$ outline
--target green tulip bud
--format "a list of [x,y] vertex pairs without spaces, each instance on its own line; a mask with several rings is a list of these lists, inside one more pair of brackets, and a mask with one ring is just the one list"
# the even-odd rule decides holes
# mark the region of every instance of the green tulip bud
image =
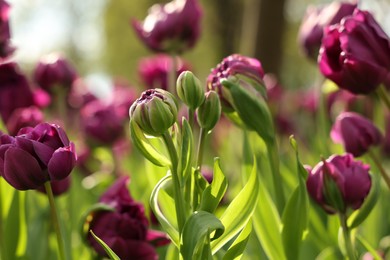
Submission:
[[201,127],[207,131],[213,129],[220,117],[221,113],[221,104],[217,92],[211,90],[206,93],[204,102],[200,106],[197,111],[197,119],[200,126]]
[[150,89],[143,92],[140,97],[133,103],[129,110],[130,120],[134,120],[138,125],[142,131],[146,134],[154,136],[160,136],[164,133],[176,122],[177,118],[177,110],[178,110],[176,101],[173,95],[167,91],[160,89]]
[[190,109],[194,110],[200,106],[203,102],[205,98],[204,89],[201,84],[199,79],[190,71],[183,71],[179,76],[177,80],[176,88],[178,96]]

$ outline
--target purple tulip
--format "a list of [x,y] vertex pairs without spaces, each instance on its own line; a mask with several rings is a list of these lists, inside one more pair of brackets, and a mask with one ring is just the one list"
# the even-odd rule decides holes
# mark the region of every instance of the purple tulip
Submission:
[[6,126],[9,134],[13,136],[17,134],[20,129],[24,127],[34,127],[38,124],[43,122],[44,117],[43,113],[40,109],[35,106],[30,106],[32,107],[19,108],[14,111],[6,123]]
[[[60,180],[56,180],[50,181],[50,183],[52,190],[54,196],[59,196],[63,194],[68,191],[71,185],[71,175],[69,175],[64,179]],[[46,194],[46,190],[44,186],[40,186],[42,187],[38,187],[37,190],[38,191],[42,193]]]
[[76,69],[71,65],[69,61],[65,59],[62,55],[54,53],[46,56],[41,59],[36,66],[33,74],[34,80],[40,87],[49,92],[52,92],[52,88],[56,85],[59,85],[63,87],[69,88],[73,82],[77,77]]
[[4,0],[0,0],[0,58],[7,58],[9,55],[13,53],[14,49],[10,44],[10,39],[9,16],[10,8],[9,4],[5,1]]
[[374,146],[380,144],[382,140],[382,136],[380,132],[377,128],[372,122],[360,115],[356,113],[352,112],[342,112],[336,119],[331,131],[331,137],[334,142],[343,144],[345,151],[352,154],[356,157],[360,156],[367,152],[371,146]]
[[227,79],[232,76],[239,75],[246,77],[255,82],[257,82],[263,85],[263,81],[264,73],[261,63],[256,59],[245,56],[238,54],[232,54],[224,59],[212,70],[207,79],[207,83],[208,89],[213,90],[217,92],[220,98],[222,107],[225,111],[233,109],[231,103],[227,99],[223,89],[224,89],[220,82],[223,79]]
[[346,17],[338,24],[325,28],[319,56],[319,64],[320,70],[324,76],[333,81],[340,87],[356,94],[367,94],[375,91],[378,86],[383,83],[388,84],[390,81],[390,39],[375,20],[369,12],[355,9],[353,15]]
[[344,213],[349,208],[355,210],[360,208],[371,188],[371,178],[369,174],[370,166],[362,163],[362,162],[355,160],[351,154],[347,154],[345,155],[334,155],[316,165],[312,170],[308,169],[309,174],[306,182],[308,193],[327,213],[332,214],[337,212]]
[[[160,88],[166,90],[168,89],[168,83],[169,73],[171,73],[171,69],[173,65],[172,58],[171,56],[163,54],[158,54],[158,55],[151,57],[141,59],[139,63],[138,68],[139,74],[147,89],[152,88]],[[190,70],[190,66],[186,62],[179,58],[175,58],[177,59],[176,64],[176,76],[178,77],[183,71]]]
[[46,123],[42,123],[33,128],[31,127],[22,128],[15,137],[3,134],[0,138],[0,173],[8,183],[18,190],[22,190],[35,189],[43,185],[46,181],[63,180],[69,175],[76,163],[76,156],[74,144],[68,140],[67,136],[63,129],[56,125]]
[[352,14],[357,5],[358,4],[354,4],[345,2],[337,2],[335,1],[327,5],[319,6],[309,6],[306,11],[306,13],[301,24],[298,35],[298,40],[299,44],[306,55],[313,60],[317,62],[318,53],[323,35],[323,29],[326,27],[340,22],[343,17],[347,16]]
[[174,1],[164,4],[156,4],[151,7],[147,16],[143,22],[132,20],[132,24],[137,34],[147,47],[154,51],[172,53],[181,53],[184,51],[193,47],[197,41],[200,35],[200,31],[202,11],[198,0],[172,0]]
[[21,73],[17,64],[12,62],[8,63],[4,63],[0,64],[0,114],[4,122],[8,122],[7,121],[15,109],[23,107],[28,107],[34,105],[34,96],[29,84],[25,76]]
[[[101,197],[99,202],[111,207],[113,211],[101,210],[97,210],[92,213],[92,218],[89,223],[89,228],[101,239],[123,260],[140,259],[140,260],[159,259],[155,250],[154,245],[158,246],[165,245],[169,242],[166,235],[160,232],[148,230],[149,225],[142,204],[138,203],[131,197],[127,187],[129,179],[125,176],[118,179]],[[104,250],[96,241],[89,232],[88,234],[88,241],[98,254],[102,256],[107,256]]]

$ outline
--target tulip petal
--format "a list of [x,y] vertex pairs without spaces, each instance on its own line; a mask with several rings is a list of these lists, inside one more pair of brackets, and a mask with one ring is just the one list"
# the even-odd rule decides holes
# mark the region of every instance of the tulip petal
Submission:
[[39,142],[33,141],[32,140],[33,147],[35,152],[38,156],[41,161],[47,166],[55,150],[52,148],[46,145]]
[[13,187],[17,189],[22,190],[34,189],[44,184],[48,179],[40,167],[36,159],[28,153],[20,148],[15,147],[11,147],[5,152],[4,165],[4,172],[3,176],[6,181],[10,183]]
[[166,233],[160,231],[154,230],[148,230],[147,234],[146,239],[149,243],[157,247],[159,246],[163,246],[168,244],[171,242],[169,238]]
[[67,146],[69,147],[62,147],[56,150],[53,154],[48,164],[48,170],[50,178],[50,180],[60,180],[65,178],[69,175],[76,163],[76,156],[72,148],[72,146]]

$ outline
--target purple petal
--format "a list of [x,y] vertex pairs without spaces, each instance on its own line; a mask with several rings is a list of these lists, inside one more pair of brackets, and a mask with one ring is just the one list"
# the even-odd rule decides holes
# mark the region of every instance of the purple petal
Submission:
[[155,246],[155,247],[162,246],[169,244],[171,242],[166,233],[160,231],[152,230],[148,230],[146,240],[151,244]]
[[48,179],[45,173],[43,172],[35,158],[25,151],[19,148],[11,147],[6,151],[4,161],[4,172],[3,176],[6,181],[10,183],[13,187],[17,189],[22,190],[34,189],[44,184]]
[[55,150],[52,148],[46,145],[39,142],[33,141],[32,140],[33,147],[35,152],[41,161],[47,166]]
[[74,151],[72,151],[72,146],[67,146],[69,147],[60,148],[56,150],[53,154],[53,155],[48,164],[48,170],[50,178],[50,180],[60,180],[66,178],[70,173],[74,167],[76,163],[76,155]]

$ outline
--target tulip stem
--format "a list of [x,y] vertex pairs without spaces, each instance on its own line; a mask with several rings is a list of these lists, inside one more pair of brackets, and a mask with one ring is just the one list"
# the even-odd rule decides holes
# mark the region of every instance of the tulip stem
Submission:
[[193,109],[189,108],[188,109],[188,121],[191,129],[194,129],[194,123],[195,111]]
[[378,96],[380,97],[385,104],[388,109],[390,110],[390,98],[383,84],[382,84],[378,87],[377,92]]
[[344,240],[345,247],[348,259],[351,260],[355,260],[356,258],[350,235],[350,231],[347,225],[347,217],[345,213],[340,213],[339,216],[340,222],[342,229]]
[[278,149],[277,144],[275,139],[273,139],[271,143],[266,143],[269,160],[272,173],[273,173],[273,180],[276,203],[278,211],[281,214],[283,211],[285,203],[284,191],[283,190],[282,183],[283,183],[279,167],[279,160]]
[[207,132],[204,128],[201,128],[200,133],[198,145],[197,150],[197,156],[196,169],[199,169],[200,172],[202,167],[203,157],[204,147],[205,141],[207,134],[208,130]]
[[51,186],[50,181],[46,181],[44,185],[48,198],[50,206],[51,218],[52,223],[54,227],[56,233],[58,248],[59,252],[60,260],[65,260],[65,254],[64,245],[62,237],[61,230],[58,217],[56,208],[53,194]]
[[370,157],[373,161],[379,170],[380,173],[382,177],[386,183],[389,189],[390,189],[390,179],[388,175],[385,170],[380,161],[377,157],[372,150],[368,150],[368,153]]
[[168,74],[169,78],[168,83],[167,90],[174,95],[176,95],[176,85],[177,73],[176,66],[177,68],[176,56],[177,55],[173,54],[171,56],[171,66],[170,70]]
[[170,156],[172,165],[171,166],[172,178],[173,182],[174,194],[175,205],[177,221],[178,221],[179,233],[181,235],[182,230],[186,220],[186,214],[184,206],[183,195],[181,191],[181,185],[179,176],[177,171],[178,163],[178,155],[171,137],[168,132],[167,130],[162,136]]

